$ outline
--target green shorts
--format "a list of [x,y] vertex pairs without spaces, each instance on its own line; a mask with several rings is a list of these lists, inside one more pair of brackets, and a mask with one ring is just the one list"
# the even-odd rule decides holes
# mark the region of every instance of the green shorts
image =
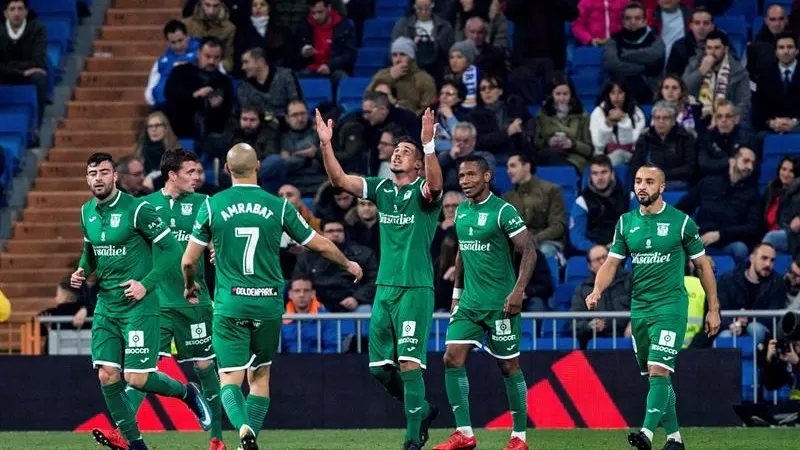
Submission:
[[446,335],[446,345],[455,344],[470,344],[482,348],[488,353],[498,359],[512,359],[518,357],[520,353],[521,327],[521,319],[519,314],[507,318],[504,312],[495,310],[487,311],[480,311],[456,306],[451,314]]
[[676,360],[684,340],[687,324],[687,317],[680,315],[655,315],[631,319],[631,326],[633,346],[641,374],[645,376],[648,372],[648,365],[654,365],[662,367],[674,373]]
[[115,367],[126,372],[136,372],[140,373],[156,371],[158,356],[159,316],[153,315],[134,316],[127,318],[116,318],[95,314],[92,323],[92,362],[94,367],[105,366]]
[[243,319],[232,318],[214,314],[212,341],[218,364],[218,371],[222,373],[257,368],[270,365],[278,348],[280,336],[281,318],[271,320]]
[[369,335],[369,366],[396,365],[401,361],[410,361],[418,363],[422,368],[426,368],[427,341],[432,319],[434,300],[433,289],[421,287],[401,287],[378,285],[371,316]]
[[163,357],[171,357],[171,344],[174,338],[177,353],[177,362],[212,360],[215,356],[212,346],[212,318],[213,310],[210,305],[192,307],[160,309],[160,348],[159,355]]

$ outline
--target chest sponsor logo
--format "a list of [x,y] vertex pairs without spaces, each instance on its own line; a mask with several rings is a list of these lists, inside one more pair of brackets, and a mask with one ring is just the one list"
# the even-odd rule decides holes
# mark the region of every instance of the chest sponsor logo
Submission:
[[[486,252],[491,251],[491,243],[484,243],[479,240],[460,240],[459,243],[459,247],[461,251]],[[470,227],[470,235],[472,235],[472,230]]]
[[188,242],[190,238],[190,233],[188,233],[183,230],[174,230],[173,228],[173,234],[176,239],[180,242]]
[[418,344],[419,340],[414,337],[416,329],[416,321],[403,321],[402,324],[401,335],[401,339],[398,340],[398,345],[403,344]]
[[478,226],[483,226],[486,224],[488,217],[488,213],[479,213],[477,222]]
[[189,216],[192,215],[193,211],[193,204],[189,203],[181,203],[181,214],[185,216]]
[[671,254],[663,254],[660,252],[653,252],[649,253],[638,253],[632,256],[632,264],[659,264],[669,262],[671,258]]
[[661,330],[659,338],[658,345],[666,346],[672,348],[675,346],[676,337],[676,333],[672,331],[666,330]]
[[122,214],[111,214],[110,219],[110,226],[113,228],[118,228],[120,224],[121,220]]
[[239,296],[250,297],[273,297],[278,296],[278,292],[276,288],[272,287],[231,287],[231,294]]
[[415,223],[415,216],[411,215],[401,214],[393,215],[395,214],[388,214],[380,213],[380,223],[390,225],[401,225],[401,226],[413,224]]
[[[106,257],[123,256],[127,255],[127,246],[103,245],[99,245],[97,246],[93,246],[93,249],[95,256],[102,256]],[[105,241],[105,236],[102,232],[101,240]]]
[[668,235],[670,223],[657,223],[657,235],[663,237]]

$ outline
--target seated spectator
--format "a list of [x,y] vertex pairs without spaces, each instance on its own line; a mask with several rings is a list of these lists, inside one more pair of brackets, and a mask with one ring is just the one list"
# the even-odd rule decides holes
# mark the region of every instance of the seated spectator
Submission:
[[261,48],[265,53],[269,66],[284,67],[289,61],[289,53],[294,44],[292,34],[289,30],[270,18],[276,16],[274,0],[249,0],[250,5],[248,20],[237,26],[237,31],[234,42],[234,67],[233,74],[238,78],[242,78],[244,74],[241,68],[243,54],[248,50],[254,48]]
[[320,187],[314,199],[313,203],[316,215],[323,220],[344,222],[347,212],[356,206],[356,198],[351,194],[341,188],[332,186],[328,180],[320,186]]
[[558,74],[553,80],[551,90],[543,106],[534,119],[535,131],[533,142],[535,152],[534,156],[537,164],[541,166],[550,166],[571,165],[580,173],[584,168],[594,152],[589,127],[589,118],[576,92],[571,80]]
[[754,95],[753,127],[758,130],[782,134],[800,132],[798,125],[800,118],[800,107],[797,100],[800,96],[800,77],[797,73],[797,61],[798,51],[797,38],[788,31],[776,37],[775,52],[778,61],[768,64],[758,78],[760,80]]
[[[546,312],[551,310],[548,299],[553,296],[554,290],[553,279],[549,264],[544,253],[541,249],[536,248],[537,261],[531,279],[525,289],[523,304],[523,310],[530,312]],[[515,254],[515,271],[518,272],[521,258],[519,254]],[[542,326],[542,321],[541,319],[536,321],[540,331]]]
[[47,54],[47,34],[44,24],[34,17],[28,18],[27,0],[8,0],[4,2],[5,32],[0,33],[0,83],[16,85],[23,84],[32,84],[36,87],[39,116],[36,123],[41,123],[48,95]]
[[790,340],[786,350],[778,351],[778,339],[787,337],[781,332],[777,337],[769,340],[765,353],[765,361],[760,380],[763,380],[763,389],[776,391],[784,387],[791,388],[790,402],[781,402],[777,408],[782,408],[787,406],[792,409],[785,409],[789,415],[796,414],[796,412],[789,412],[796,409],[797,402],[794,396],[797,391],[799,381],[798,376],[800,373],[800,341],[796,340]]
[[223,4],[222,0],[203,0],[195,6],[192,16],[185,19],[185,21],[189,34],[192,38],[203,39],[209,37],[213,37],[218,40],[222,49],[222,57],[221,61],[225,71],[229,73],[233,70],[234,40],[236,33],[236,27],[229,19],[229,12],[227,7]]
[[527,150],[522,126],[530,119],[530,115],[522,98],[516,95],[508,93],[504,96],[504,83],[499,77],[490,74],[482,77],[479,84],[480,94],[480,101],[471,113],[469,121],[473,123],[477,131],[477,149],[484,151],[502,154],[509,154],[519,151]]
[[[503,198],[516,208],[532,235],[538,249],[548,257],[557,257],[562,258],[566,237],[566,216],[563,193],[559,186],[539,178],[535,174],[535,167],[527,153],[518,153],[509,157],[507,164],[508,175],[514,186],[512,190],[504,194]],[[543,297],[545,300],[550,297]]]
[[494,74],[504,81],[507,78],[506,55],[508,41],[507,36],[507,22],[506,25],[506,31],[496,28],[490,29],[489,23],[481,17],[473,17],[467,20],[464,31],[464,38],[473,42],[476,49],[476,56],[473,64],[478,67],[479,73],[489,73]]
[[163,112],[158,111],[148,114],[134,148],[133,155],[144,161],[144,172],[148,178],[152,180],[161,176],[161,158],[164,152],[178,148],[180,145],[167,118]]
[[613,240],[615,227],[621,215],[631,210],[631,204],[634,195],[627,186],[617,180],[609,157],[602,155],[597,155],[590,162],[590,181],[571,207],[569,227],[569,240],[573,248],[581,252],[586,252],[596,245],[609,246]]
[[700,238],[710,253],[722,253],[730,255],[738,262],[744,261],[748,254],[747,242],[751,241],[760,229],[761,217],[760,195],[756,185],[751,178],[756,162],[755,151],[746,147],[740,147],[729,159],[729,168],[727,172],[719,175],[707,175],[697,184],[679,201],[676,207],[689,215],[694,215],[700,234]]
[[789,187],[797,177],[798,172],[797,161],[793,155],[787,155],[782,158],[777,168],[775,178],[768,184],[764,198],[764,217],[763,221],[764,227],[767,233],[779,230],[780,226],[778,222],[778,212],[784,195]]
[[[391,38],[394,43],[399,37],[409,38],[416,48],[416,56],[406,53],[411,56],[422,70],[433,75],[436,79],[440,79],[443,67],[447,59],[447,54],[454,41],[454,32],[450,23],[433,13],[434,4],[432,0],[413,0],[413,12],[397,21],[392,29]],[[418,113],[423,112],[424,108],[411,108]]]
[[800,250],[800,180],[795,179],[785,187],[785,192],[781,195],[776,215],[776,222],[778,229],[769,232],[764,236],[763,241],[773,246],[777,251],[794,255]]
[[[288,29],[294,32],[306,21],[308,14],[308,6],[306,2],[295,0],[275,0],[275,22]],[[332,0],[331,5],[341,16],[350,16],[349,12],[351,8],[346,8],[342,0]],[[348,6],[360,6],[364,3],[360,0],[349,0]],[[372,11],[364,11],[368,13]]]
[[379,82],[374,85],[371,90],[374,92],[384,93],[388,98],[391,105],[397,105],[397,89],[390,84],[392,83],[383,82]]
[[787,31],[788,22],[786,12],[782,6],[774,4],[768,8],[765,16],[763,17],[764,25],[748,44],[746,52],[747,62],[747,71],[749,72],[751,80],[757,85],[761,74],[770,67],[773,67],[777,61],[775,52],[777,41],[777,37]]
[[455,275],[455,261],[458,250],[458,242],[454,232],[445,236],[436,248],[431,247],[432,252],[436,250],[437,258],[433,259],[434,271],[434,312],[450,312],[452,309],[452,292],[454,287]]
[[[596,311],[612,311],[617,312],[630,311],[631,274],[625,270],[624,265],[619,265],[615,274],[608,287],[603,293],[596,307]],[[593,291],[596,274],[608,256],[608,249],[603,245],[593,245],[587,253],[587,263],[590,273],[588,277],[582,281],[573,294],[570,311],[581,312],[588,312],[585,299]],[[595,337],[611,337],[616,333],[626,328],[628,319],[616,319],[616,331],[614,328],[613,319],[603,318],[575,320],[576,332],[581,348],[586,348],[588,342]]]
[[324,121],[333,120],[335,123],[333,137],[331,143],[337,159],[346,172],[370,173],[368,167],[368,155],[369,151],[364,131],[367,125],[360,111],[345,113],[343,109],[334,102],[323,102],[318,104],[316,108]]
[[[219,189],[216,183],[210,183],[206,178],[206,172],[202,162],[198,161],[197,163],[197,173],[199,176],[194,186],[195,192],[210,196],[212,196],[217,193]],[[208,267],[211,264],[207,264],[206,273],[207,284],[209,288],[209,292],[213,292],[211,284],[208,284],[208,278],[210,278]],[[163,187],[163,178],[160,178],[161,184],[158,188]]]
[[380,259],[380,228],[378,224],[378,217],[377,206],[372,201],[360,198],[357,202],[356,208],[352,208],[345,216],[347,236],[349,240],[372,250],[378,260]]
[[698,167],[703,175],[721,174],[728,171],[729,160],[740,146],[755,148],[751,134],[740,125],[740,117],[734,105],[726,100],[720,100],[712,121],[713,128],[699,137],[697,145]]
[[266,61],[264,51],[260,48],[254,48],[245,52],[242,58],[242,68],[247,78],[239,83],[236,95],[240,105],[251,104],[259,106],[264,112],[282,118],[290,101],[302,98],[297,80],[290,69],[270,66]]
[[[459,204],[466,200],[464,196],[460,191],[451,190],[446,192],[443,197],[442,218],[437,226],[431,246],[431,250],[432,260],[435,261],[440,255],[440,253],[445,245],[445,241],[449,236],[457,243],[458,239],[456,233],[455,226],[455,213]],[[451,262],[454,264],[454,260]]]
[[677,40],[672,46],[671,50],[668,55],[665,73],[669,74],[683,74],[691,58],[696,56],[701,59],[705,53],[705,40],[709,33],[715,29],[715,25],[713,21],[713,16],[706,9],[697,9],[692,13],[691,20],[689,27],[690,32],[686,32],[684,37]]
[[377,83],[385,83],[397,90],[397,105],[407,109],[418,115],[424,112],[426,108],[432,104],[436,96],[436,86],[433,78],[424,70],[416,64],[416,50],[414,42],[410,39],[405,37],[399,37],[392,42],[391,51],[392,66],[388,68],[379,70],[373,77],[367,90],[372,90]]
[[796,311],[800,310],[800,262],[795,256],[785,276],[786,292],[787,290],[785,310]]
[[685,35],[689,33],[689,28],[692,18],[691,9],[685,5],[681,4],[679,0],[658,0],[658,4],[651,12],[648,17],[648,25],[663,39],[665,50],[665,62],[668,61],[671,53],[672,47],[678,40],[683,39]]
[[164,109],[176,135],[180,138],[191,138],[202,144],[209,135],[214,134],[221,135],[230,116],[234,99],[231,79],[219,71],[219,64],[222,50],[219,42],[216,38],[210,37],[202,41],[194,64],[184,64],[174,67],[170,75],[165,88],[166,105]]
[[706,36],[705,47],[705,57],[696,56],[691,58],[682,76],[690,94],[697,98],[702,108],[701,119],[710,119],[715,111],[720,100],[725,99],[734,104],[737,110],[746,123],[750,108],[751,98],[749,77],[746,69],[731,53],[727,34],[719,30],[714,30]]
[[355,62],[358,46],[355,30],[352,23],[337,12],[331,8],[330,0],[308,0],[310,10],[306,22],[300,24],[297,33],[295,57],[297,61],[296,67],[300,68],[298,74],[302,77],[310,77],[319,76],[332,78],[335,87],[341,79],[346,77],[351,73]]
[[645,116],[641,109],[637,106],[634,97],[630,95],[626,84],[621,81],[610,81],[605,84],[600,95],[601,102],[591,114],[589,128],[595,155],[607,155],[614,166],[627,164],[631,159],[636,143],[645,127]]
[[133,155],[128,155],[119,159],[116,163],[116,171],[118,175],[117,186],[119,190],[135,197],[142,197],[149,194],[153,191],[152,186],[148,188],[145,184],[145,176],[144,165],[141,159]]
[[608,42],[611,36],[622,30],[622,24],[623,10],[629,0],[611,0],[607,1],[593,0],[580,0],[578,7],[580,13],[578,18],[573,22],[571,27],[573,35],[580,45],[591,45],[597,47],[602,47]]
[[[776,253],[774,248],[769,244],[761,243],[756,246],[750,254],[749,260],[740,264],[732,271],[721,275],[718,283],[721,310],[782,310],[786,303],[786,290],[783,277],[774,272],[774,266]],[[718,337],[726,337],[747,335],[753,337],[757,345],[763,344],[769,331],[763,319],[756,322],[745,316],[734,319],[723,318]]]
[[[319,321],[313,320],[303,320],[298,322],[288,319],[283,319],[281,329],[281,351],[285,353],[337,353],[339,345],[335,322],[330,320],[323,320]],[[299,274],[291,279],[288,295],[290,301],[286,305],[286,314],[324,314],[328,312],[324,306],[317,300],[313,282],[305,275]]]
[[448,152],[452,147],[452,136],[455,130],[455,126],[460,122],[465,121],[469,118],[470,110],[462,106],[462,102],[467,94],[467,90],[461,82],[457,81],[444,81],[439,92],[439,101],[430,106],[436,113],[436,120],[439,125],[439,134],[435,140],[435,148],[437,153]]
[[457,124],[453,133],[453,146],[449,152],[443,152],[439,154],[438,158],[442,171],[445,190],[460,190],[459,181],[458,168],[463,158],[469,155],[475,155],[483,157],[487,161],[490,171],[494,172],[496,168],[496,160],[494,155],[484,151],[476,150],[476,144],[477,132],[474,125],[468,122],[461,122]]
[[[85,322],[86,317],[92,315],[94,308],[82,294],[81,289],[75,289],[70,286],[70,279],[68,277],[61,280],[56,287],[55,298],[54,297],[55,306],[42,311],[41,315],[48,316],[72,316],[74,320],[70,323],[62,323],[58,325],[58,329],[81,329]],[[2,317],[0,317],[0,322],[3,322]]]
[[667,189],[686,189],[696,176],[696,162],[695,137],[676,124],[677,111],[673,104],[663,101],[659,101],[653,106],[652,113],[654,125],[646,130],[637,141],[636,148],[629,164],[629,173],[635,173],[643,165],[649,162],[655,164],[665,172]]
[[297,187],[304,196],[313,196],[319,187],[327,178],[323,167],[317,157],[319,141],[315,128],[309,119],[308,111],[304,102],[300,100],[295,100],[289,103],[286,114],[287,129],[282,133],[280,146],[281,150],[280,156],[284,160],[286,167],[286,176],[287,182]]
[[350,311],[365,312],[371,311],[376,289],[375,281],[377,277],[378,265],[376,256],[369,248],[347,241],[343,221],[322,221],[322,234],[336,244],[348,259],[358,263],[364,271],[364,277],[357,283],[353,283],[353,277],[347,272],[315,252],[307,252],[299,258],[294,274],[309,274],[316,289],[319,301],[331,312],[346,312]]
[[[676,75],[668,74],[661,81],[654,99],[656,103],[663,101],[667,102],[673,105],[678,113],[676,120],[676,124],[694,136],[697,137],[696,125],[699,121],[701,116],[701,107],[693,96],[689,95],[686,85],[681,77]],[[650,125],[652,126],[656,123],[651,119]]]
[[266,118],[258,106],[245,104],[241,108],[237,120],[232,122],[226,136],[227,146],[229,148],[239,143],[247,143],[253,147],[260,162],[259,180],[263,188],[269,192],[276,193],[279,187],[285,182],[285,165],[279,151],[279,125],[277,120],[273,118]]
[[[249,0],[223,0],[223,2],[228,9],[230,14],[229,19],[238,29],[243,28],[249,17],[251,1]],[[202,2],[202,0],[186,0],[182,9],[181,16],[186,19],[192,17],[193,14],[198,4]]]
[[481,43],[486,43],[503,53],[508,47],[508,21],[498,0],[459,0],[453,2],[453,6],[447,14],[441,14],[447,17],[454,30],[455,41],[461,41],[465,39],[470,39],[468,29],[470,20],[475,19],[483,26]]
[[637,3],[629,3],[623,9],[623,29],[612,36],[605,46],[604,55],[604,69],[612,77],[621,77],[625,79],[630,91],[639,104],[645,104],[652,98],[664,67],[665,55],[664,42],[656,33],[647,26],[644,7]]
[[167,81],[172,70],[175,66],[187,63],[194,63],[200,46],[200,41],[189,37],[186,25],[182,22],[177,20],[170,20],[163,29],[163,33],[168,43],[168,48],[154,63],[149,75],[145,95],[146,102],[151,106],[160,105],[166,102],[165,89]]
[[298,188],[290,184],[285,184],[278,189],[278,196],[284,198],[295,207],[306,222],[317,232],[321,232],[321,222],[306,205]]
[[394,125],[390,125],[385,127],[381,135],[378,145],[378,150],[377,154],[379,162],[377,173],[378,177],[393,179],[393,174],[390,168],[390,160],[396,146],[399,138],[406,135]]
[[462,83],[466,89],[466,94],[461,104],[463,108],[470,109],[474,108],[477,103],[479,76],[478,70],[474,63],[477,51],[472,41],[467,40],[457,42],[450,48],[449,57],[449,64],[444,74],[444,80],[450,81],[454,81]]
[[418,136],[421,132],[421,122],[416,114],[406,109],[391,105],[388,98],[385,94],[368,90],[364,95],[361,114],[366,123],[364,127],[363,135],[370,153],[371,164],[370,173],[377,173],[380,160],[377,156],[378,145],[384,128],[389,125],[393,125],[407,136]]

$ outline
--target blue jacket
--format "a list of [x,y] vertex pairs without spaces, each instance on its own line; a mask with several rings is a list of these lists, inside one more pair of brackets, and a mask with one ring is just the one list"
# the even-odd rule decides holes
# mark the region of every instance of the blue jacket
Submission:
[[[333,321],[327,320],[315,321],[302,320],[299,326],[297,321],[283,322],[281,330],[281,350],[285,353],[337,353],[337,346],[336,325]],[[318,351],[318,321],[320,325],[321,352]],[[320,305],[317,310],[317,314],[326,314],[327,310]],[[298,325],[301,331],[300,342],[300,346],[298,346]]]
[[152,89],[152,97],[155,105],[164,104],[166,100],[164,92],[167,81],[172,70],[177,63],[192,63],[196,60],[197,52],[200,47],[200,41],[194,38],[190,38],[187,50],[183,55],[176,55],[169,47],[158,59],[154,67],[155,74],[151,72],[151,77],[157,75],[157,82]]
[[618,184],[614,187],[615,191],[608,197],[604,197],[593,191],[591,187],[587,186],[571,207],[569,226],[569,235],[570,243],[575,250],[586,253],[595,244],[606,245],[613,241],[614,227],[622,214],[637,207],[638,203],[633,193]]

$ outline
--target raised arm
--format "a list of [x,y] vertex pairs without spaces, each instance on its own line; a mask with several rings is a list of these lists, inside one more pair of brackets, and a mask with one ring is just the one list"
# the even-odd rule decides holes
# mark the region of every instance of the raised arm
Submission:
[[353,195],[359,198],[363,198],[366,193],[364,191],[364,180],[360,177],[346,174],[335,156],[331,143],[333,132],[333,121],[329,118],[327,122],[323,120],[319,110],[315,110],[316,130],[319,137],[320,145],[320,150],[322,154],[324,166],[330,180],[333,186],[342,188]]
[[434,141],[435,129],[435,112],[428,107],[422,116],[422,122],[421,141],[423,145],[425,168],[425,179],[428,192],[431,200],[438,200],[442,192],[443,186],[443,179],[442,170],[435,152],[435,145]]

